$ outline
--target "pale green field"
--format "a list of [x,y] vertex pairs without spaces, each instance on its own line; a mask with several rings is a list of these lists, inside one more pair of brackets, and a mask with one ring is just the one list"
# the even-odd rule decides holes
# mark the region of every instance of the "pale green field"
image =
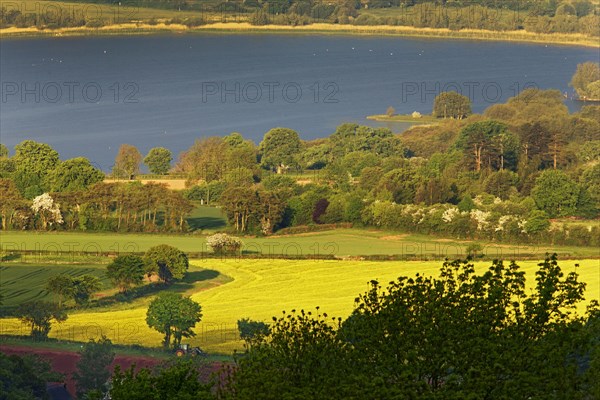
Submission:
[[[194,270],[201,268],[220,272],[213,280],[204,281],[186,292],[203,306],[203,320],[196,328],[197,337],[190,340],[191,344],[200,346],[210,352],[229,353],[235,349],[242,349],[242,343],[238,338],[236,321],[244,317],[267,321],[273,316],[281,315],[282,310],[300,309],[313,310],[317,306],[332,316],[347,317],[353,308],[354,299],[368,288],[367,282],[373,279],[379,280],[384,285],[402,275],[412,276],[417,272],[427,275],[437,275],[441,262],[381,262],[305,260],[301,261],[281,260],[194,260]],[[145,314],[150,298],[127,304],[121,304],[117,308],[82,311],[71,314],[66,322],[53,328],[49,336],[58,338],[82,341],[104,334],[117,343],[156,346],[160,345],[161,335],[146,326]],[[581,265],[577,269],[581,280],[588,283],[586,294],[587,300],[600,298],[600,261],[596,260],[560,261],[564,273],[574,271],[576,262]],[[28,334],[27,328],[15,319],[0,320],[0,334]],[[537,267],[537,262],[529,261],[519,263],[527,273],[530,285],[534,284],[533,275]],[[479,268],[489,266],[488,262],[478,264]],[[580,311],[584,312],[585,304],[581,304]]]
[[[401,255],[413,258],[417,257],[430,258],[441,255],[453,258],[464,256],[467,247],[471,241],[440,238],[423,235],[402,234],[378,230],[356,229],[338,229],[336,230],[294,235],[262,237],[253,238],[249,237],[242,238],[244,253],[279,257],[308,256],[320,255],[324,256]],[[187,252],[207,252],[211,250],[206,246],[206,236],[200,235],[123,234],[107,233],[43,232],[21,232],[9,231],[0,233],[0,249],[5,251],[18,250],[36,250],[69,252],[73,251],[102,252],[142,252],[155,245],[168,244]],[[535,255],[542,259],[546,253],[556,253],[560,255],[581,258],[595,258],[600,257],[599,249],[591,247],[511,244],[497,244],[492,242],[478,241],[484,248],[483,253],[490,257],[508,259],[518,259],[522,256]],[[43,262],[46,258],[41,256],[39,260],[30,260],[30,262]]]

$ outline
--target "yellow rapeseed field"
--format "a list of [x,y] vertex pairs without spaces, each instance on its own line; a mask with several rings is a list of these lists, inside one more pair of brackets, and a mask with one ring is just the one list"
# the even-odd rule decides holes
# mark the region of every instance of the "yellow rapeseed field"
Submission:
[[[313,310],[316,305],[331,316],[346,317],[353,308],[355,297],[367,289],[367,282],[375,278],[384,285],[402,275],[413,276],[418,272],[427,275],[437,275],[441,262],[399,261],[385,262],[304,260],[221,260],[208,259],[192,261],[195,271],[199,268],[214,270],[231,278],[227,283],[216,285],[203,285],[201,289],[192,290],[192,298],[200,303],[203,309],[203,318],[196,328],[197,336],[188,341],[194,345],[198,345],[210,352],[230,353],[235,349],[242,349],[242,343],[238,338],[236,321],[241,318],[269,321],[274,316],[281,315],[282,310],[300,309]],[[72,313],[64,324],[54,324],[50,337],[83,341],[104,334],[116,343],[160,346],[161,335],[147,327],[144,319],[149,298],[130,304],[122,304],[110,309],[83,311]],[[590,299],[600,299],[600,260],[559,261],[565,273],[577,270],[581,280],[587,283],[586,302],[579,307],[582,313]],[[15,319],[0,320],[0,333],[11,334],[27,334],[27,328]],[[538,264],[533,261],[518,263],[527,273],[529,287],[535,285],[534,274]],[[489,261],[476,264],[479,272],[490,265]]]

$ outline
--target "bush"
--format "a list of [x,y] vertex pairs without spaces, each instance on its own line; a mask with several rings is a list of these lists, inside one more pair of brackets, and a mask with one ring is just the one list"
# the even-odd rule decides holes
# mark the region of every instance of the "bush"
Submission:
[[212,249],[215,254],[231,254],[237,253],[241,250],[242,246],[242,242],[239,238],[223,233],[217,233],[207,238],[207,242],[208,246]]
[[237,321],[237,324],[240,335],[240,338],[247,342],[260,338],[269,334],[270,330],[269,325],[263,322],[250,320],[249,318],[245,318]]

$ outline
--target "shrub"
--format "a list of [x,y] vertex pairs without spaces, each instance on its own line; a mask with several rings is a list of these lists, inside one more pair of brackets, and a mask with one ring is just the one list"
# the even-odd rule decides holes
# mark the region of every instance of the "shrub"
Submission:
[[240,251],[242,247],[242,242],[239,238],[223,233],[217,233],[207,238],[207,242],[208,246],[212,249],[214,253],[219,254],[232,253],[236,253]]
[[263,322],[250,320],[249,318],[245,318],[237,321],[237,324],[241,339],[247,342],[260,338],[269,334],[270,330],[269,325]]

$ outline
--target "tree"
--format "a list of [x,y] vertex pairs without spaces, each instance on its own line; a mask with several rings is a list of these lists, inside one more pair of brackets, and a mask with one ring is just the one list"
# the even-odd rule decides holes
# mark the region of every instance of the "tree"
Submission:
[[73,374],[73,378],[76,382],[77,388],[77,394],[80,399],[87,395],[94,395],[98,398],[103,398],[107,390],[106,384],[111,376],[110,366],[114,360],[115,354],[111,340],[102,335],[98,340],[90,339],[79,353],[80,357],[76,366],[77,370]]
[[9,150],[7,146],[2,143],[0,143],[0,158],[7,158],[9,155]]
[[115,372],[112,378],[112,386],[109,393],[112,400],[161,400],[165,399],[194,400],[211,400],[215,398],[211,392],[211,384],[201,384],[198,367],[191,359],[178,360],[173,363],[156,368],[153,372],[146,368],[138,369],[133,365],[122,373],[119,365],[115,366]]
[[179,160],[175,169],[179,172],[186,173],[191,181],[203,180],[207,183],[221,179],[226,169],[226,166],[223,161],[223,155],[226,154],[228,147],[223,138],[217,137],[209,137],[195,141],[191,147],[180,155]]
[[400,204],[407,204],[412,203],[415,197],[418,181],[418,177],[416,171],[410,167],[394,169],[385,174],[379,181],[379,183],[375,190],[378,192],[382,192],[387,191],[392,194],[393,201]]
[[49,291],[59,296],[58,306],[62,308],[62,303],[68,299],[72,299],[79,305],[87,303],[92,293],[101,289],[101,282],[97,277],[90,275],[85,275],[78,277],[71,277],[65,274],[61,274],[50,278],[47,283],[46,288]]
[[48,176],[51,190],[57,192],[69,192],[83,190],[96,183],[104,180],[104,173],[90,164],[88,159],[81,157],[77,157],[60,163]]
[[144,256],[146,267],[146,271],[149,273],[156,273],[162,281],[168,283],[175,279],[182,279],[189,267],[189,263],[187,255],[177,248],[164,244],[149,248],[146,252]]
[[47,382],[59,382],[65,379],[63,375],[53,371],[51,366],[48,361],[33,354],[29,354],[24,356],[10,355],[0,352],[0,386],[1,390],[0,397],[3,400],[34,400],[47,398]]
[[240,334],[240,338],[248,343],[258,340],[265,336],[269,334],[270,329],[268,324],[264,322],[260,321],[253,321],[248,318],[244,318],[237,321],[238,330]]
[[237,232],[246,232],[250,226],[250,218],[257,213],[260,204],[258,198],[256,191],[253,187],[228,187],[222,194],[219,201],[228,218],[229,223],[234,226]]
[[146,164],[152,174],[157,174],[162,175],[167,174],[170,168],[172,159],[173,159],[171,151],[165,148],[161,147],[157,147],[151,149],[148,153],[144,159],[144,164]]
[[435,97],[432,115],[438,118],[445,118],[462,119],[471,114],[471,103],[469,98],[456,92],[452,91],[450,92],[443,92]]
[[118,287],[121,292],[125,292],[129,289],[142,283],[145,271],[145,263],[143,258],[139,256],[130,254],[132,255],[122,255],[117,257],[108,265],[106,274],[114,285]]
[[67,320],[67,315],[65,311],[56,304],[43,301],[35,301],[21,304],[17,310],[16,314],[21,321],[30,327],[30,333],[32,337],[40,339],[47,338],[49,332],[50,332],[53,320],[57,322],[63,322]]
[[130,180],[134,178],[135,175],[139,173],[139,167],[142,160],[142,156],[138,149],[135,146],[127,144],[122,144],[115,159],[115,163],[113,167],[113,174],[118,177],[125,177]]
[[500,170],[501,171],[493,172],[484,180],[484,186],[485,192],[500,198],[503,200],[507,200],[510,196],[512,191],[516,191],[515,185],[518,183],[518,175],[512,171]]
[[507,127],[505,124],[491,120],[472,123],[462,129],[455,145],[457,148],[463,150],[467,159],[470,159],[476,172],[480,172],[482,167],[486,161],[489,167],[494,166],[499,158],[499,152],[495,142],[495,138],[506,133]]
[[299,166],[299,158],[302,146],[298,133],[291,129],[285,128],[273,128],[265,134],[263,140],[260,144],[259,149],[261,156],[261,164],[266,168],[276,170],[278,174],[283,172],[290,168],[294,168]]
[[0,204],[0,216],[2,219],[2,230],[7,230],[11,225],[19,209],[23,208],[25,201],[17,189],[13,181],[9,179],[0,179],[0,198],[2,201]]
[[579,194],[579,187],[571,178],[562,171],[558,170],[546,170],[537,179],[531,194],[538,208],[546,212],[551,218],[575,215]]
[[73,298],[75,302],[79,305],[86,304],[89,300],[91,294],[101,289],[101,284],[100,279],[96,277],[91,275],[84,275],[80,277],[73,278]]
[[524,228],[527,234],[534,235],[542,234],[547,231],[550,226],[550,222],[548,218],[548,214],[544,211],[538,210],[532,210],[525,224]]
[[386,110],[386,115],[389,117],[391,117],[395,115],[396,111],[393,106],[389,106]]
[[171,344],[171,338],[173,338],[173,346],[176,348],[181,342],[182,337],[192,337],[196,335],[192,330],[202,317],[201,306],[190,298],[171,292],[165,292],[160,294],[150,303],[146,316],[146,321],[148,326],[156,330],[164,335],[163,346],[167,349]]
[[578,64],[577,69],[571,80],[570,84],[576,91],[581,99],[586,100],[600,100],[600,97],[595,97],[598,96],[596,87],[599,83],[600,79],[600,64],[591,62],[587,62],[582,64]]
[[13,159],[20,169],[25,170],[33,174],[38,174],[43,178],[59,164],[59,154],[50,146],[48,144],[40,143],[30,140],[25,140],[15,146],[15,154]]
[[58,307],[61,308],[64,301],[65,301],[73,297],[73,279],[69,276],[64,274],[60,274],[49,278],[46,284],[46,290],[58,296]]
[[52,197],[47,193],[45,193],[34,198],[31,206],[31,210],[40,218],[42,225],[42,229],[45,230],[49,227],[55,223],[57,224],[61,224],[64,222],[60,210],[59,205],[55,203]]
[[526,289],[525,274],[516,263],[493,262],[489,267],[476,274],[474,265],[467,260],[445,261],[437,276],[400,277],[384,290],[377,281],[370,281],[370,289],[356,299],[355,309],[345,321],[322,314],[295,310],[273,320],[270,331],[247,345],[245,354],[238,357],[222,392],[221,398],[253,399],[258,392],[262,398],[325,398],[329,399],[366,398],[460,399],[469,398],[545,398],[550,393],[559,393],[570,399],[593,398],[586,368],[598,368],[589,357],[597,351],[597,302],[584,320],[576,312],[577,306],[583,299],[584,283],[579,282],[576,271],[565,275],[553,255],[538,265],[533,290]]
[[[355,379],[356,375],[352,371],[354,367],[350,359],[346,359],[347,348],[335,330],[340,321],[329,319],[326,313],[321,314],[317,308],[316,312],[300,310],[289,313],[283,312],[283,317],[275,317],[266,335],[264,331],[257,335],[250,343],[246,343],[246,352],[235,359],[235,366],[229,370],[230,380],[225,382],[223,398],[230,399],[248,400],[256,398],[256,393],[260,393],[262,399],[345,399],[388,398],[369,391],[374,385],[367,380]],[[384,382],[378,382],[382,387]]]
[[259,209],[258,213],[261,226],[261,230],[263,234],[268,235],[272,233],[275,228],[282,220],[285,209],[287,205],[287,201],[289,197],[289,193],[285,190],[266,190],[262,189],[257,192],[258,196]]

